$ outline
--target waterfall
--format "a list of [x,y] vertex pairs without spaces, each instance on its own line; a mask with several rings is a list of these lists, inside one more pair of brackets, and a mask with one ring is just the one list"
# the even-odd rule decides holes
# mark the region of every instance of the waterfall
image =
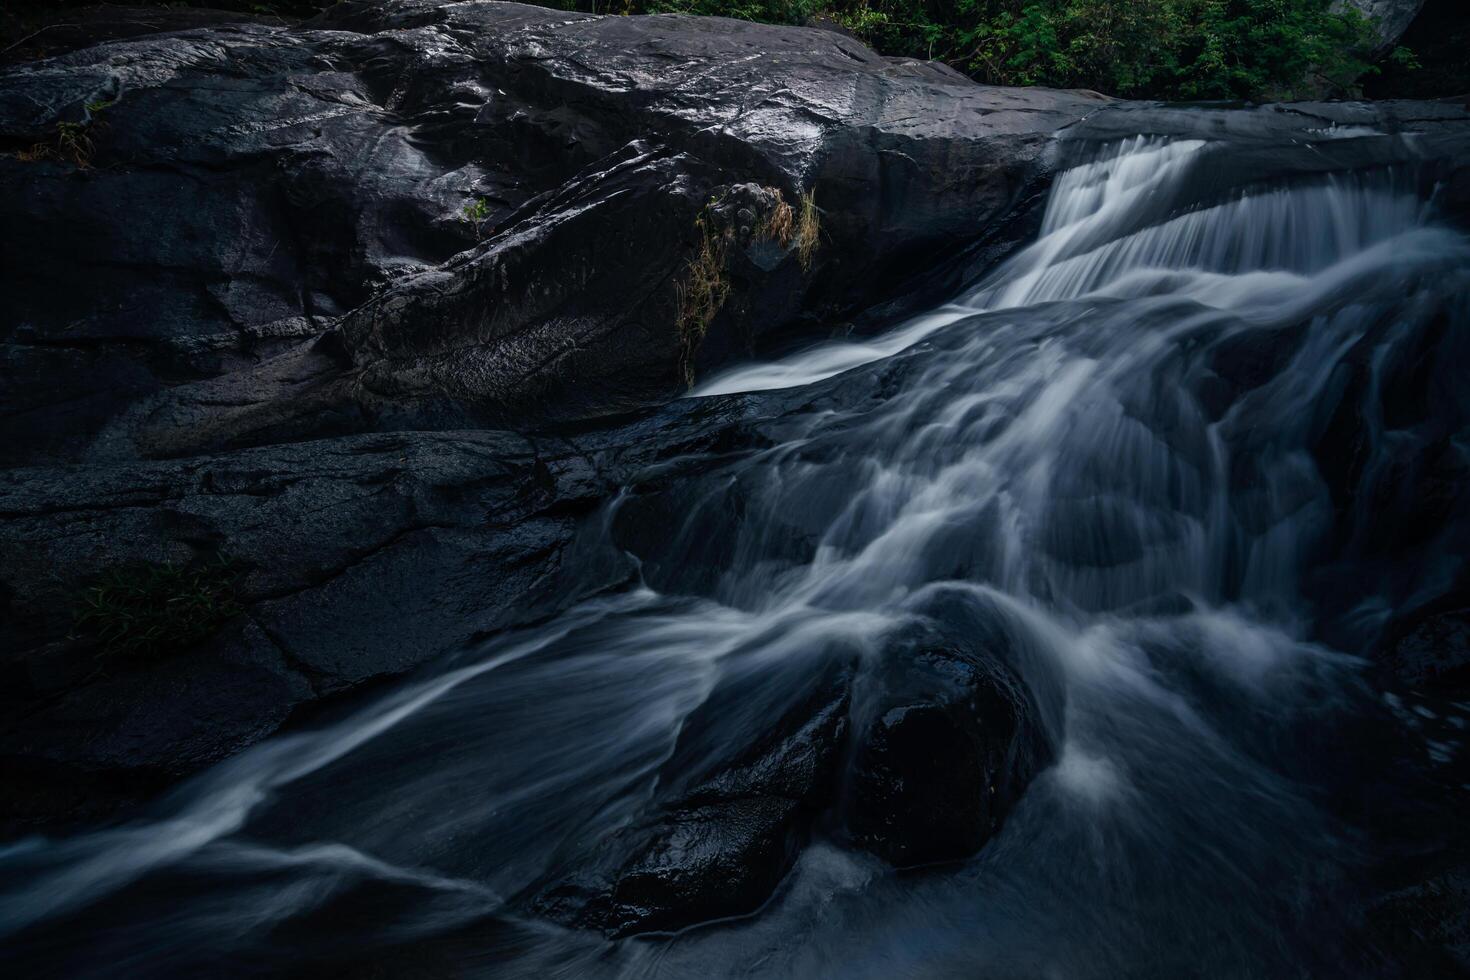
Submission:
[[[686,719],[728,669],[775,678],[795,659],[874,655],[901,629],[961,607],[1002,633],[1058,751],[1003,831],[975,861],[940,875],[898,877],[828,841],[807,849],[774,904],[752,922],[656,947],[532,930],[496,947],[497,975],[688,974],[895,975],[929,968],[994,976],[1255,975],[1345,968],[1321,948],[1299,949],[1302,928],[1323,926],[1304,896],[1351,874],[1355,835],[1324,807],[1312,775],[1324,765],[1313,729],[1362,707],[1359,648],[1323,639],[1329,620],[1371,637],[1397,598],[1442,584],[1459,571],[1457,551],[1430,535],[1391,553],[1366,530],[1377,501],[1438,436],[1434,425],[1389,417],[1382,394],[1436,343],[1451,362],[1469,325],[1470,242],[1436,217],[1409,171],[1338,173],[1201,194],[1189,177],[1220,144],[1142,137],[1093,149],[1056,180],[1037,239],[948,304],[873,339],[835,343],[722,375],[694,394],[766,409],[761,447],[608,504],[597,546],[636,555],[644,586],[585,604],[540,627],[487,642],[475,655],[328,726],[264,743],[182,787],[145,819],[63,840],[22,842],[1,853],[0,927],[39,949],[74,928],[95,928],[77,973],[168,972],[221,954],[271,964],[270,938],[367,881],[403,894],[395,935],[414,941],[496,914],[567,849],[629,823]],[[1392,560],[1416,565],[1419,581],[1381,590],[1372,576]],[[1470,417],[1459,395],[1448,408],[1450,432]],[[1350,445],[1334,443],[1351,413],[1360,420]]]

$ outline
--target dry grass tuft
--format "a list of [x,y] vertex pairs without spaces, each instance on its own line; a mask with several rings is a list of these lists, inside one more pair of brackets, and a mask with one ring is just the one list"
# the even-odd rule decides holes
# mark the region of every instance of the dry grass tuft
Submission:
[[96,148],[89,131],[94,127],[104,127],[103,114],[115,104],[115,100],[100,100],[86,103],[87,116],[80,122],[61,121],[56,124],[54,142],[43,141],[13,153],[15,158],[24,162],[36,162],[51,160],[70,162],[79,169],[87,169],[91,164]]
[[693,361],[712,321],[728,298],[731,286],[725,277],[728,233],[715,232],[702,216],[696,223],[701,231],[701,243],[698,251],[687,267],[685,279],[677,285],[678,311],[678,326],[680,345],[680,370],[686,385],[693,386]]
[[38,162],[50,159],[55,155],[52,147],[43,143],[37,143],[30,147],[14,151],[13,156],[20,161],[29,163]]
[[780,191],[775,191],[777,204],[762,218],[756,230],[755,237],[760,240],[774,241],[780,244],[783,248],[789,246],[795,230],[795,211],[780,195]]
[[84,124],[63,122],[57,124],[57,151],[60,156],[70,161],[80,169],[89,168],[95,147],[87,132],[87,128]]
[[57,124],[55,142],[39,142],[30,147],[14,151],[12,156],[23,162],[39,162],[49,160],[69,162],[80,169],[88,169],[95,151],[95,146],[87,131],[87,126],[79,123],[62,122]]
[[800,212],[795,224],[795,247],[799,263],[804,271],[809,270],[819,244],[820,234],[819,214],[814,198],[814,192],[806,192],[800,196]]

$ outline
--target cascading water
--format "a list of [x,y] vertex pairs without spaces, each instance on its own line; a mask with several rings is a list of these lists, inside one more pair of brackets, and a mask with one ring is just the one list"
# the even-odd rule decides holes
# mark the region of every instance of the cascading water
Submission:
[[[182,787],[146,819],[61,840],[24,840],[1,852],[0,929],[16,958],[65,964],[72,975],[118,976],[262,970],[304,961],[371,962],[375,950],[413,949],[413,965],[481,975],[1120,976],[1372,974],[1348,942],[1351,906],[1337,903],[1373,846],[1340,807],[1343,731],[1374,704],[1355,658],[1396,606],[1447,586],[1462,552],[1442,531],[1385,545],[1373,535],[1375,501],[1429,449],[1466,430],[1466,395],[1447,391],[1437,420],[1388,418],[1376,399],[1424,351],[1464,364],[1470,241],[1437,221],[1412,172],[1391,170],[1317,176],[1198,196],[1188,177],[1218,146],[1208,141],[1140,138],[1100,148],[1057,180],[1039,239],[951,304],[868,342],[835,344],[719,377],[696,394],[736,398],[761,434],[759,445],[620,496],[589,531],[589,547],[635,554],[644,584],[576,607],[548,624],[497,640],[330,727],[268,741]],[[958,609],[1003,634],[1009,661],[1034,693],[1056,761],[1035,779],[1001,833],[970,862],[909,876],[818,832],[759,916],[670,938],[617,942],[538,921],[511,902],[579,849],[630,822],[692,713],[732,673],[777,686],[793,663],[876,656],[899,631]],[[767,718],[737,711],[718,719],[723,735],[748,738]],[[1350,440],[1338,419],[1365,404]]]

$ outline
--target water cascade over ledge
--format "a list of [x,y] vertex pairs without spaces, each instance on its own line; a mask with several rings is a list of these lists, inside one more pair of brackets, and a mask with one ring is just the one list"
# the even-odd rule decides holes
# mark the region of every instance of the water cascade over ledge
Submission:
[[[638,572],[630,586],[475,649],[336,719],[259,744],[181,787],[142,818],[62,839],[23,840],[0,852],[0,927],[18,954],[63,962],[76,977],[281,969],[285,963],[447,962],[480,976],[1116,976],[1373,975],[1355,944],[1353,893],[1380,845],[1355,817],[1378,785],[1355,740],[1393,715],[1365,680],[1363,655],[1395,612],[1447,589],[1463,574],[1467,522],[1403,503],[1463,450],[1470,396],[1452,373],[1470,359],[1470,238],[1437,217],[1432,189],[1408,166],[1268,179],[1205,192],[1193,176],[1226,148],[1207,139],[1138,138],[1083,147],[1054,184],[1038,238],[947,304],[873,338],[835,342],[713,378],[680,411],[728,411],[739,434],[727,452],[671,461],[605,505],[579,543],[591,562],[631,554]],[[939,643],[976,651],[1023,684],[1035,721],[1034,773],[976,855],[898,873],[853,827],[854,792],[841,774],[793,839],[790,868],[752,916],[617,941],[557,913],[558,903],[674,785],[731,745],[751,744],[838,671],[845,686],[845,754],[884,708],[869,693],[900,650]]]

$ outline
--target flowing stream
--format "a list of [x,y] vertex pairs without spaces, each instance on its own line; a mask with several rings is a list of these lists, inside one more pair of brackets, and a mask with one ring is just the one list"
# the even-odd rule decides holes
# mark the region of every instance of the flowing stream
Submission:
[[[1352,467],[1339,467],[1334,406],[1379,395],[1427,345],[1465,364],[1470,241],[1435,217],[1432,197],[1407,168],[1318,175],[1202,196],[1189,180],[1214,143],[1143,138],[1087,148],[1055,184],[1038,239],[945,306],[869,340],[834,343],[717,377],[694,394],[765,409],[762,445],[674,481],[675,521],[632,542],[634,493],[612,500],[588,531],[589,547],[634,552],[642,584],[584,602],[546,624],[492,640],[317,729],[279,736],[215,767],[131,821],[67,838],[22,840],[0,850],[0,939],[18,960],[60,964],[70,976],[164,976],[287,971],[307,962],[384,963],[384,975],[582,976],[1033,977],[1372,975],[1352,947],[1353,891],[1377,844],[1351,817],[1355,781],[1366,780],[1350,734],[1383,704],[1364,679],[1362,654],[1394,609],[1445,588],[1458,570],[1458,545],[1427,535],[1406,559],[1372,537],[1380,495],[1349,491],[1401,480],[1419,430],[1387,411],[1362,411]],[[665,937],[617,941],[535,919],[508,905],[577,844],[609,834],[634,814],[690,712],[733,673],[780,685],[794,664],[873,655],[903,626],[958,609],[1000,631],[1057,750],[996,837],[971,861],[904,875],[817,832],[774,898],[754,917]],[[719,719],[735,739],[764,721],[755,710]]]

